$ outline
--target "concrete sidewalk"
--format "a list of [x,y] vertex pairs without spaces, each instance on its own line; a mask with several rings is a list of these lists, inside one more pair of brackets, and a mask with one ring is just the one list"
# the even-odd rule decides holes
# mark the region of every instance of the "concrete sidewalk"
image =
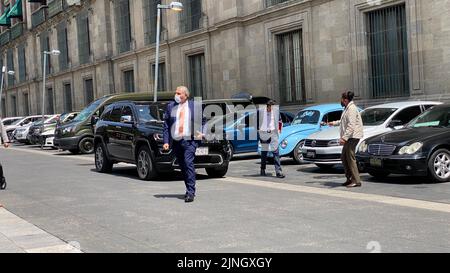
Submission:
[[13,214],[8,211],[0,205],[0,253],[81,253],[81,251],[73,246],[46,232]]

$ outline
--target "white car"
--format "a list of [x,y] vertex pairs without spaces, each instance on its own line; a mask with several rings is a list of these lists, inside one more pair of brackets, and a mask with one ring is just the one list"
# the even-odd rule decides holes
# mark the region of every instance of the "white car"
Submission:
[[[439,102],[425,101],[406,101],[408,102],[390,103],[367,108],[361,114],[364,126],[364,139],[397,129],[401,128],[420,114],[433,106],[443,104]],[[306,140],[302,149],[303,159],[305,163],[314,163],[319,167],[324,169],[331,168],[335,165],[343,163],[341,161],[342,146],[339,143],[340,136],[339,127],[328,128],[323,130],[309,136]]]
[[2,119],[3,125],[4,127],[9,126],[18,121],[23,119],[23,117],[9,117]]
[[19,120],[18,120],[10,125],[6,126],[4,128],[7,133],[9,139],[12,140],[13,138],[13,132],[18,128],[23,126],[30,125],[34,122],[40,120],[42,117],[42,115],[33,115],[35,116],[30,116],[22,118]]
[[[40,120],[36,120],[38,121],[26,123],[23,125],[18,127],[13,131],[12,136],[15,140],[21,143],[28,144],[29,144],[28,134],[29,136],[30,131],[29,131],[32,125],[38,122],[42,122]],[[52,118],[56,117],[56,115],[51,116],[45,115],[46,121],[50,120]],[[42,116],[39,116],[40,119],[42,119]]]
[[15,140],[21,143],[28,143],[28,139],[27,138],[30,128],[34,123],[35,122],[32,122],[19,127],[18,127],[13,131],[12,136],[14,139]]

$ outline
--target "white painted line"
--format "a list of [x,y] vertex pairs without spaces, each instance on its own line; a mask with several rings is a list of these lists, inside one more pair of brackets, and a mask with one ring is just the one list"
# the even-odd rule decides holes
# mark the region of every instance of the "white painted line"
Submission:
[[327,196],[339,198],[372,202],[397,206],[407,207],[417,209],[421,209],[435,211],[439,212],[450,213],[450,204],[418,200],[403,198],[393,197],[381,195],[362,193],[353,192],[341,190],[337,190],[295,185],[289,184],[277,183],[266,181],[262,181],[239,178],[229,177],[220,180],[234,183],[267,188],[304,193]]

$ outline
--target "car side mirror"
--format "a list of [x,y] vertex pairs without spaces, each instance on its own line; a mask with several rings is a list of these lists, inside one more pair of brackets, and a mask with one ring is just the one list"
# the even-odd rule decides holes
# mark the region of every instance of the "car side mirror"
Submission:
[[129,124],[133,124],[132,117],[133,116],[128,115],[126,116],[121,116],[120,121],[122,123]]
[[396,127],[401,127],[403,126],[403,122],[400,120],[393,120],[389,123],[388,127],[394,129],[398,128]]

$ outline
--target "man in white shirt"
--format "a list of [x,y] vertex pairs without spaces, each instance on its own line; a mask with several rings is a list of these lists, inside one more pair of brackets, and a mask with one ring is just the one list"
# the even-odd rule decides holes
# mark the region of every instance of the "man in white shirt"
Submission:
[[272,152],[274,159],[274,163],[276,172],[276,176],[281,179],[285,178],[285,176],[282,172],[281,164],[278,147],[280,130],[279,111],[275,111],[273,107],[276,103],[271,99],[266,106],[266,111],[263,112],[262,115],[263,120],[259,129],[259,136],[261,144],[261,170],[260,172],[261,176],[266,176],[267,155],[269,151]]

